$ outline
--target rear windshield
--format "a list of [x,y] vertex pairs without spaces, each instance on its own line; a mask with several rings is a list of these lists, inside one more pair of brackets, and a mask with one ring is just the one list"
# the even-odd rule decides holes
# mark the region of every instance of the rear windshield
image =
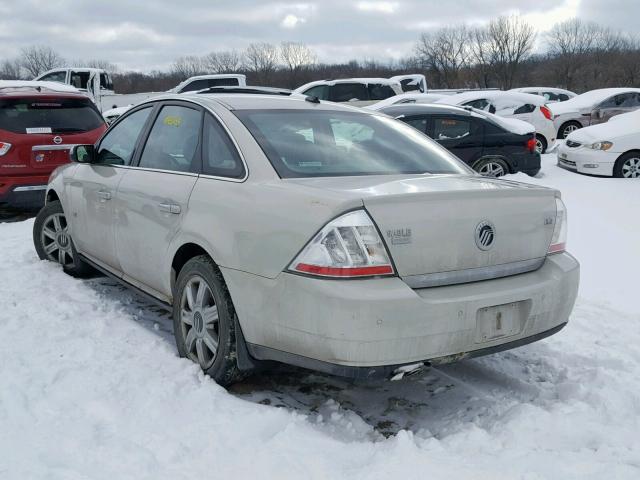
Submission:
[[0,99],[0,129],[16,133],[55,133],[84,132],[96,129],[105,123],[95,105],[89,99],[47,98],[23,98],[19,99]]
[[433,173],[458,174],[471,172],[459,160],[421,133],[399,121],[387,117],[354,112],[294,110],[243,110],[234,112],[250,131],[261,147],[278,173],[282,178],[389,174],[414,174]]

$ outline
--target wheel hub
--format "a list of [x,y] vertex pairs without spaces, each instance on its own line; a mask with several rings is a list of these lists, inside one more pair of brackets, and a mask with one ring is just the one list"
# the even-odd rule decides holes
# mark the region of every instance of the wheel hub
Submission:
[[201,313],[197,310],[194,314],[194,327],[197,333],[200,335],[203,333],[204,329],[204,320]]
[[60,248],[64,249],[68,248],[70,244],[70,240],[68,234],[64,231],[59,231],[57,235],[56,241]]

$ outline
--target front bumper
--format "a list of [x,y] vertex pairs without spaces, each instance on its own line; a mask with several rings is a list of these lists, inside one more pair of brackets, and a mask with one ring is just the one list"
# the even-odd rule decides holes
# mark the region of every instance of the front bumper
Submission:
[[582,146],[575,148],[570,148],[563,144],[558,148],[557,155],[557,165],[563,168],[581,173],[594,175],[613,176],[613,171],[615,163],[621,153],[599,150],[595,150]]
[[44,206],[45,194],[49,175],[44,176],[18,176],[14,177],[0,176],[0,205],[12,208],[21,209],[36,209]]
[[[327,371],[327,364],[333,368],[330,372],[349,375],[350,367],[369,367],[372,372],[388,367],[436,359],[438,363],[452,361],[484,351],[500,350],[503,345],[519,345],[560,328],[567,322],[577,294],[579,279],[579,264],[571,255],[564,253],[549,256],[542,267],[536,271],[509,277],[466,284],[412,290],[398,277],[355,280],[324,280],[283,273],[273,280],[239,271],[221,268],[236,307],[240,324],[250,352],[259,359],[274,359]],[[490,307],[515,303],[519,306],[517,331],[501,337],[484,340],[479,336],[481,312]]]

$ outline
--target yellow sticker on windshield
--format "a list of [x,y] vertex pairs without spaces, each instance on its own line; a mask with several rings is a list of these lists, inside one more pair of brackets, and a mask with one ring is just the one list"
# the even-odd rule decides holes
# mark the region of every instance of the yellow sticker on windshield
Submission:
[[168,116],[164,118],[163,122],[164,124],[169,126],[180,127],[182,123],[182,118],[177,116]]

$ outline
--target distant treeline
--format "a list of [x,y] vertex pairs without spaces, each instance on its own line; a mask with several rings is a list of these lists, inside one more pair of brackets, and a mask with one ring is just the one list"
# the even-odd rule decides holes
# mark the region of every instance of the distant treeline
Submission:
[[176,59],[168,70],[143,73],[119,70],[112,62],[100,60],[80,60],[68,61],[50,47],[34,45],[23,48],[18,57],[0,63],[0,79],[30,79],[49,69],[72,64],[102,68],[112,72],[116,92],[125,93],[167,90],[190,76],[211,73],[245,73],[248,84],[293,88],[313,80],[352,77],[386,77],[408,73],[421,73],[426,76],[429,88],[496,88],[507,89],[519,86],[540,85],[566,88],[580,93],[591,89],[617,86],[640,87],[640,42],[638,37],[575,19],[558,24],[541,36],[519,16],[497,17],[486,26],[472,27],[463,24],[446,26],[422,34],[407,57],[398,61],[354,60],[344,63],[331,64],[318,62],[315,52],[304,44],[293,42],[250,44],[246,50],[215,51],[203,56],[186,55]]

